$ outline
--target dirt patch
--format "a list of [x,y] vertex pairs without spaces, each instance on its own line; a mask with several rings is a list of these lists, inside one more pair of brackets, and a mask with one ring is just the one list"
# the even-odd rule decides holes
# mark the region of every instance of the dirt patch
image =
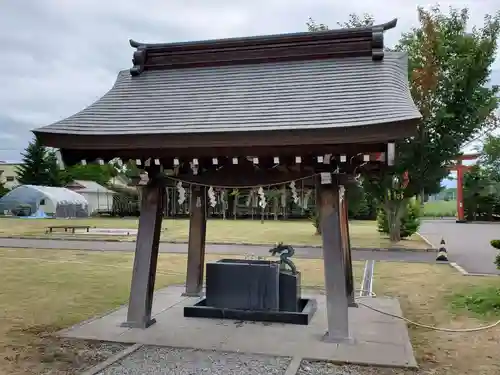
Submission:
[[322,361],[311,361],[303,360],[299,369],[296,375],[326,375],[330,374],[343,375],[425,375],[417,370],[394,369],[388,368],[379,368],[368,366],[344,365],[340,365]]
[[37,326],[28,329],[9,332],[7,336],[11,343],[3,347],[1,372],[11,374],[77,374],[107,359],[117,353],[125,349],[128,345],[116,343],[61,338],[54,335],[56,328]]

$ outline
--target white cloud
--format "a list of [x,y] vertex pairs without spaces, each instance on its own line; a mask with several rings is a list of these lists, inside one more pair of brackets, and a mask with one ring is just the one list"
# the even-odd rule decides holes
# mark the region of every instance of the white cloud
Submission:
[[[346,20],[349,13],[372,13],[378,22],[385,22],[395,17],[399,19],[398,28],[387,33],[387,44],[394,44],[402,32],[417,24],[415,2],[408,0],[385,0],[382,6],[379,0],[365,0],[361,2],[334,2],[330,0],[182,0],[144,0],[140,1],[124,0],[32,0],[14,1],[2,1],[0,16],[0,61],[2,65],[0,72],[0,134],[8,134],[17,138],[5,146],[5,136],[0,138],[0,159],[16,159],[31,137],[29,130],[53,122],[77,112],[101,96],[112,86],[118,71],[130,67],[133,50],[128,44],[128,38],[149,42],[168,42],[303,31],[308,17],[335,27],[337,21]],[[471,24],[481,25],[485,13],[493,13],[498,7],[497,0],[440,1],[443,8],[468,6],[471,11]],[[494,65],[500,72],[500,61]]]
[[18,139],[18,136],[16,134],[6,133],[1,134],[0,132],[0,141],[10,141]]

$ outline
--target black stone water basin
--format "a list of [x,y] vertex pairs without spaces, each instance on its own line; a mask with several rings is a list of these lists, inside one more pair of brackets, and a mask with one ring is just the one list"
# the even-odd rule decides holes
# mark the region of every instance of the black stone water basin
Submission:
[[205,305],[210,307],[242,310],[279,311],[279,262],[260,260],[223,259],[216,262],[209,262],[206,266],[206,300]]
[[299,299],[298,306],[299,304],[298,312],[282,311],[260,311],[212,307],[206,305],[206,297],[192,306],[184,306],[184,317],[199,318],[226,319],[247,321],[266,322],[291,324],[300,325],[308,325],[317,309],[317,303],[315,299]]

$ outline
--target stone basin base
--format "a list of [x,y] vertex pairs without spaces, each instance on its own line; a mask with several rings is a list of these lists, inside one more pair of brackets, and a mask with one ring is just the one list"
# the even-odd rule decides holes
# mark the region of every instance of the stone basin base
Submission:
[[279,323],[302,325],[308,325],[317,309],[317,304],[315,299],[309,299],[303,298],[299,299],[298,307],[298,311],[257,311],[225,308],[221,308],[206,306],[206,300],[205,298],[191,306],[184,306],[184,317],[197,318],[225,319],[262,322]]

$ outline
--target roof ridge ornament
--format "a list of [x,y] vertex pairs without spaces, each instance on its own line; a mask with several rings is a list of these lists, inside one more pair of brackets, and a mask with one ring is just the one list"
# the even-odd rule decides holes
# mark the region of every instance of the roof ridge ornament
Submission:
[[246,64],[266,62],[309,60],[350,57],[371,56],[374,61],[381,61],[384,56],[384,32],[395,27],[397,23],[397,18],[386,23],[355,28],[348,28],[328,30],[324,31],[255,36],[251,37],[219,39],[173,43],[142,43],[130,39],[129,44],[136,49],[133,56],[133,66],[130,70],[131,76],[138,76],[145,70],[157,70],[240,64]]
[[393,20],[384,24],[372,26],[372,59],[375,61],[379,61],[383,60],[384,56],[384,31],[394,28],[397,24],[397,19],[393,19]]
[[137,48],[138,49],[134,52],[132,61],[133,65],[133,66],[130,70],[130,74],[133,76],[137,76],[141,74],[143,71],[145,66],[146,58],[146,46],[144,45],[134,45],[135,43],[134,41],[130,39],[129,41],[131,45]]

